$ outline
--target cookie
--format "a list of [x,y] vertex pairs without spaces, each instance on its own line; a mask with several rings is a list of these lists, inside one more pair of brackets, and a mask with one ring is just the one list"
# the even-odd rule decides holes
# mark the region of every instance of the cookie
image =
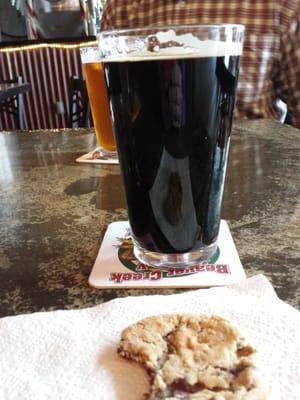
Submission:
[[123,331],[118,351],[122,357],[135,361],[143,365],[148,371],[151,382],[151,388],[146,398],[152,400],[166,399],[173,400],[177,399],[196,400],[263,400],[267,399],[266,392],[257,377],[255,367],[251,358],[255,351],[243,338],[229,322],[219,316],[204,316],[189,314],[172,314],[149,317],[130,326]]

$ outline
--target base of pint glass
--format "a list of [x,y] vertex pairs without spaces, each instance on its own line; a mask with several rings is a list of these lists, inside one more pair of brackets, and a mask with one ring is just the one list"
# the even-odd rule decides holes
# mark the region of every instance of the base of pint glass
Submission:
[[193,266],[196,264],[206,263],[214,256],[217,251],[217,240],[213,243],[207,246],[201,248],[196,251],[193,251],[185,253],[173,253],[169,254],[150,251],[141,247],[135,240],[133,240],[134,246],[134,254],[137,259],[142,263],[158,269],[185,268]]
[[111,159],[118,158],[118,155],[116,150],[114,151],[110,151],[100,146],[101,147],[97,147],[97,151],[101,152],[104,157],[111,158]]

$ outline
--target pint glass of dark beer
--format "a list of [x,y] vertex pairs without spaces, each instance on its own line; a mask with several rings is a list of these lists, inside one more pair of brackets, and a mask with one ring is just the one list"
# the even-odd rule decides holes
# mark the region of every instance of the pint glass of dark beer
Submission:
[[240,25],[230,25],[194,26],[183,26],[102,32],[98,36],[101,60],[104,66],[114,130],[127,202],[129,221],[133,237],[135,255],[142,263],[158,268],[187,267],[209,261],[216,253],[220,221],[220,215],[235,99],[243,39],[244,27]]

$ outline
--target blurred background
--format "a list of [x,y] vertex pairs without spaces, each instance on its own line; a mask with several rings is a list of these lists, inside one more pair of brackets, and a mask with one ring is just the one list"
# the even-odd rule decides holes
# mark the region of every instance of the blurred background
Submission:
[[[96,46],[96,35],[105,0],[0,0],[0,83],[11,82],[26,82],[31,88],[22,94],[21,104],[24,123],[24,129],[70,128],[93,125],[89,110],[89,106],[84,99],[85,93],[85,86],[80,54],[80,48],[86,46]],[[17,113],[0,112],[0,130],[9,130],[18,129],[19,125],[16,117]],[[17,96],[13,102],[19,107]]]
[[84,36],[95,35],[105,0],[5,0],[0,0],[0,41],[7,41],[24,40],[42,38],[46,39],[59,38],[68,38]]

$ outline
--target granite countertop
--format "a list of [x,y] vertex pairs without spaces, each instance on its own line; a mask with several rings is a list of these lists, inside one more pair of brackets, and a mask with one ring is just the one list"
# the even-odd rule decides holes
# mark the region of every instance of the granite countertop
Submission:
[[[113,298],[134,295],[160,293],[173,294],[175,290],[109,290],[94,289],[88,285],[88,278],[108,223],[127,218],[124,195],[118,165],[82,164],[75,163],[75,159],[95,147],[95,138],[92,130],[75,130],[27,132],[0,132],[1,157],[0,162],[0,316],[13,315],[38,311],[81,308],[95,305]],[[279,297],[300,310],[300,130],[272,121],[258,120],[235,123],[233,133],[225,189],[222,215],[228,222],[242,262],[248,277],[262,272],[270,279]]]

